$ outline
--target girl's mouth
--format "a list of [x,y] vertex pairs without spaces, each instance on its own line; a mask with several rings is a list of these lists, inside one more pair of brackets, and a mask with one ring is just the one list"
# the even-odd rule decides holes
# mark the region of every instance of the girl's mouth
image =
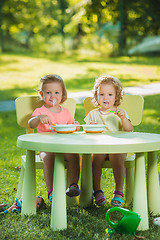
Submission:
[[53,105],[56,103],[56,99],[54,99],[50,101],[52,104]]
[[105,105],[109,105],[109,102],[108,101],[104,101],[103,104]]

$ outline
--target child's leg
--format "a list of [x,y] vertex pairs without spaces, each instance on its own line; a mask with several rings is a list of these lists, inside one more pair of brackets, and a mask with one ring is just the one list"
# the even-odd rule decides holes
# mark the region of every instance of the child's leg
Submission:
[[[115,180],[115,191],[121,192],[122,194],[118,194],[120,193],[113,195],[121,199],[123,198],[123,188],[125,172],[124,161],[126,157],[126,154],[110,154],[109,157],[109,159],[112,165],[114,178]],[[119,202],[115,200],[115,201],[112,202],[117,203]]]
[[65,154],[64,157],[64,159],[68,161],[68,168],[70,179],[70,185],[66,192],[66,193],[69,197],[78,196],[80,193],[79,186],[78,188],[78,183],[80,172],[80,155],[78,154]]
[[94,192],[101,189],[101,179],[102,169],[102,165],[105,160],[106,155],[104,154],[93,154],[92,162],[93,174],[93,186]]
[[93,185],[94,195],[96,200],[96,204],[100,206],[105,204],[106,200],[106,199],[101,189],[101,179],[102,169],[102,165],[105,160],[106,156],[106,154],[93,154],[92,164],[93,176]]
[[70,179],[70,184],[74,183],[78,184],[80,172],[80,158],[79,154],[64,154],[64,158],[67,162],[68,160],[68,167]]
[[53,187],[53,179],[54,163],[54,153],[46,152],[40,152],[40,158],[43,160],[44,164],[44,169],[43,167],[44,174],[47,190],[48,191],[50,191]]

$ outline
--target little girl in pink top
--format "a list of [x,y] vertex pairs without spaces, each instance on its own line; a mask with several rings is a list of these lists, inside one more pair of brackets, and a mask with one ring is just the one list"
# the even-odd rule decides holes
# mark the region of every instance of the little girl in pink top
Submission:
[[[40,88],[39,92],[41,97],[45,104],[40,108],[35,109],[29,121],[29,127],[35,129],[36,127],[38,132],[51,132],[50,127],[51,123],[58,124],[77,124],[69,110],[65,108],[60,105],[67,99],[67,92],[64,83],[63,79],[59,76],[54,74],[44,76],[40,80]],[[80,172],[80,159],[79,154],[64,154],[64,158],[69,162],[69,168],[70,182],[71,184],[65,193],[70,197],[77,196],[81,193],[80,192],[78,185],[79,176]],[[50,152],[40,152],[40,156],[44,163],[44,175],[46,183],[48,194],[48,198],[51,202],[52,200],[53,176],[54,166],[54,153]],[[79,126],[78,126],[76,130],[79,130]]]

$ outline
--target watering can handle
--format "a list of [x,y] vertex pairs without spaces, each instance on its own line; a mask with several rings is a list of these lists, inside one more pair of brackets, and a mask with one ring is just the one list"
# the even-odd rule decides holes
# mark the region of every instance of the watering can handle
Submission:
[[113,208],[111,208],[107,211],[106,216],[106,220],[111,227],[115,227],[119,224],[117,223],[115,223],[110,220],[110,216],[109,218],[111,212],[118,211],[122,213],[123,214],[124,209],[125,211],[127,210],[122,208],[116,207]]

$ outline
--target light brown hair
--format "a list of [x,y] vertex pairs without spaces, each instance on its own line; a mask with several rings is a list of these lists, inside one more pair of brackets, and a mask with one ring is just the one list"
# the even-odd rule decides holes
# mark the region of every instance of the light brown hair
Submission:
[[103,84],[113,84],[114,88],[115,86],[116,95],[115,104],[113,105],[118,106],[119,106],[123,97],[124,93],[123,95],[123,88],[121,83],[119,79],[115,77],[108,75],[103,75],[101,76],[95,80],[95,82],[93,90],[94,96],[92,100],[92,102],[93,102],[95,106],[96,106],[100,105],[98,103],[98,90],[100,85]]
[[41,78],[39,82],[39,92],[44,90],[43,89],[43,88],[45,84],[55,82],[60,83],[62,88],[62,98],[61,103],[63,103],[67,98],[67,93],[65,85],[63,79],[58,75],[54,74],[50,74],[48,75],[47,75]]

